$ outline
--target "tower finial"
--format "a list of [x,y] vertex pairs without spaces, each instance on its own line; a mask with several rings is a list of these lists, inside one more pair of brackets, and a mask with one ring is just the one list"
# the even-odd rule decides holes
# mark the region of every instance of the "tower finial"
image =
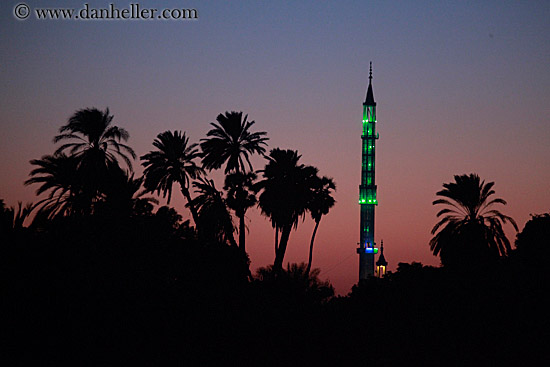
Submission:
[[372,60],[370,63],[369,78],[369,84],[372,79]]
[[372,87],[372,61],[370,62],[369,75],[369,80],[366,97],[364,104],[364,105],[375,106],[376,104],[374,100],[374,97]]

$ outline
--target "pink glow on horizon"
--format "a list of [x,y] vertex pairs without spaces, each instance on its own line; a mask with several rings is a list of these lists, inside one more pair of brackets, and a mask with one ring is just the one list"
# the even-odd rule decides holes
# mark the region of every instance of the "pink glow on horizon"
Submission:
[[[75,110],[86,107],[111,108],[115,123],[131,132],[130,144],[140,156],[152,149],[151,142],[160,131],[185,130],[195,143],[205,136],[217,114],[227,111],[242,111],[255,121],[254,129],[268,132],[269,148],[297,149],[302,156],[301,163],[317,166],[322,175],[333,177],[337,186],[335,207],[321,221],[316,240],[313,266],[321,268],[321,278],[329,278],[339,294],[346,294],[358,279],[358,257],[355,250],[359,235],[358,189],[360,176],[362,106],[368,80],[368,62],[373,60],[373,84],[380,138],[377,143],[376,162],[379,205],[376,210],[376,241],[384,240],[385,256],[392,272],[399,262],[419,261],[436,267],[440,261],[429,253],[430,230],[435,223],[437,210],[431,204],[443,183],[452,181],[453,175],[474,172],[487,181],[494,181],[496,194],[509,202],[501,211],[515,219],[521,230],[532,214],[550,211],[550,124],[549,19],[550,3],[503,4],[497,1],[474,4],[371,4],[354,1],[337,5],[302,2],[298,5],[220,2],[197,5],[201,19],[193,23],[157,22],[121,22],[17,21],[10,17],[12,4],[0,4],[3,13],[0,55],[3,61],[0,76],[0,196],[8,205],[35,200],[35,188],[22,186],[31,168],[29,160],[55,151],[51,139]],[[268,220],[253,208],[249,214],[248,247],[253,268],[273,263],[273,231]],[[306,262],[313,222],[308,216],[291,235],[285,262]],[[175,195],[172,205],[188,219],[182,197]],[[218,188],[224,186],[220,173],[212,173]],[[262,169],[265,161],[255,156],[254,169]],[[510,225],[505,229],[512,243],[516,236]]]

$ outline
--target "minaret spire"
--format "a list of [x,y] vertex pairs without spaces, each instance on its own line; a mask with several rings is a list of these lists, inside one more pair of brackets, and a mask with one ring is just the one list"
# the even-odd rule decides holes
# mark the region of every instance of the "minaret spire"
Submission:
[[375,106],[376,106],[376,101],[375,103],[374,98],[372,86],[372,62],[370,62],[369,77],[369,83],[365,100],[364,105]]
[[372,78],[372,60],[370,63],[369,78],[369,84],[371,84]]

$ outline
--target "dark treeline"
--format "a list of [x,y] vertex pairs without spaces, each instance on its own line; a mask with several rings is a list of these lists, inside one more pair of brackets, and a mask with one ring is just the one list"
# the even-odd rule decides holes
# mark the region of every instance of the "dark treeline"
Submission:
[[[396,272],[360,283],[346,297],[335,297],[331,283],[319,279],[319,270],[311,266],[316,227],[335,203],[331,193],[336,189],[332,179],[319,176],[317,168],[301,164],[298,151],[270,149],[264,169],[255,172],[249,159],[252,154],[265,155],[266,133],[249,131],[254,123],[238,112],[221,113],[200,145],[191,143],[185,133],[169,130],[158,135],[153,143],[154,149],[140,158],[145,176],[136,178],[131,167],[136,155],[128,144],[129,132],[113,124],[108,110],[77,110],[53,141],[61,144],[54,153],[32,161],[33,169],[26,184],[37,187],[38,203],[9,208],[0,202],[0,243],[7,356],[13,365],[52,365],[64,363],[99,366],[196,364],[251,365],[318,365],[355,363],[392,366],[412,365],[509,365],[548,360],[545,341],[548,337],[545,295],[549,283],[546,268],[550,230],[550,214],[535,215],[518,234],[514,249],[502,231],[502,224],[516,222],[492,207],[505,201],[492,198],[494,184],[481,181],[477,175],[454,176],[456,181],[445,185],[434,204],[447,206],[437,214],[441,221],[433,228],[432,251],[443,260],[440,268],[401,263]],[[273,265],[250,272],[246,240],[246,212],[256,206],[273,223],[275,254]],[[307,263],[283,265],[290,233],[308,215],[316,222]],[[159,206],[154,193],[170,199],[179,191],[185,198],[191,219],[186,221],[173,207]],[[220,190],[208,176],[208,171],[223,168],[226,178]]]

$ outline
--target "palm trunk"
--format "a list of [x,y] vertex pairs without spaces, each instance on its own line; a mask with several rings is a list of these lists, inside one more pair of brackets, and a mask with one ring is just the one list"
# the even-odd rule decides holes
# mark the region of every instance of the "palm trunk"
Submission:
[[[239,217],[239,248],[246,257],[245,238],[245,228],[245,222],[244,217],[245,213],[241,213],[243,214]],[[248,272],[247,276],[249,280],[249,281],[253,281],[253,277],[251,272],[250,269],[250,263],[246,266],[248,267],[247,272]]]
[[282,229],[281,238],[280,242],[276,256],[273,268],[276,273],[280,273],[282,271],[282,267],[285,254],[291,230],[292,230],[292,224],[285,224]]
[[198,214],[190,196],[189,190],[186,188],[182,188],[182,190],[181,190],[183,195],[186,199],[189,205],[190,210],[193,218],[194,223],[198,233],[199,226],[198,219]]
[[245,242],[245,217],[245,213],[240,213],[239,220],[239,248],[243,251],[241,252],[246,253]]
[[279,231],[278,226],[275,226],[275,255],[277,254],[279,245]]
[[320,217],[319,220],[316,221],[316,223],[312,236],[310,244],[309,255],[308,264],[306,270],[306,275],[309,275],[311,269],[312,259],[312,255],[313,251],[314,241],[318,227],[320,222]]

